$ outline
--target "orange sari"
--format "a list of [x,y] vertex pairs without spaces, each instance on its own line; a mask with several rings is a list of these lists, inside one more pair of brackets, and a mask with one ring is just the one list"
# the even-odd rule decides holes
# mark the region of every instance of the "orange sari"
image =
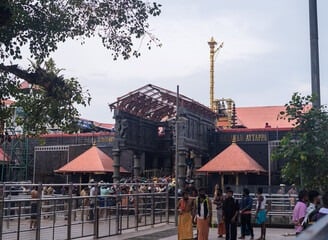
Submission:
[[192,212],[192,202],[189,201],[191,200],[186,201],[182,199],[180,199],[179,202],[179,211],[180,213],[178,219],[178,240],[192,240],[193,238],[193,226],[192,219],[193,221]]

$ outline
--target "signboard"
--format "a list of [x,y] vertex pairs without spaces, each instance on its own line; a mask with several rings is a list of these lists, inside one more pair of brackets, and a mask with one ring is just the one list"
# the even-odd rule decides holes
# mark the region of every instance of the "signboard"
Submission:
[[221,133],[219,137],[219,141],[220,143],[225,142],[234,142],[239,143],[237,142],[250,143],[266,143],[268,140],[268,134],[266,133],[222,133],[224,134]]

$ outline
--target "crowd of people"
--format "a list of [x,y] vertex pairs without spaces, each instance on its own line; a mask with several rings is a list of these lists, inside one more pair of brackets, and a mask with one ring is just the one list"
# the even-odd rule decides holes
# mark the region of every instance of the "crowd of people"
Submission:
[[324,193],[322,197],[322,205],[320,199],[320,193],[315,190],[308,191],[303,190],[298,193],[298,200],[293,210],[293,215],[292,219],[295,226],[296,235],[300,234],[302,231],[313,224],[321,218],[326,215],[328,215],[328,192]]
[[[237,223],[240,221],[240,235],[238,239],[245,239],[248,234],[251,240],[255,238],[252,223],[252,210],[255,210],[255,223],[261,228],[260,235],[257,239],[262,240],[266,239],[267,200],[262,188],[257,188],[255,209],[253,209],[253,199],[250,195],[250,190],[244,187],[242,197],[239,201],[234,198],[233,191],[230,187],[226,187],[225,195],[220,187],[216,185],[214,191],[213,204],[216,208],[217,232],[219,238],[225,238],[227,240],[237,240]],[[193,239],[193,226],[196,226],[198,240],[208,240],[209,229],[212,225],[212,203],[210,199],[205,193],[205,189],[199,189],[198,194],[191,192],[186,189],[178,203],[177,209],[179,213],[178,224],[178,240],[187,239]],[[297,235],[328,213],[328,192],[322,196],[322,203],[319,191],[307,191],[303,190],[298,193],[298,200],[294,205],[292,220],[295,226],[295,234]],[[293,184],[291,188],[287,193],[282,193],[294,196],[297,188]]]
[[[115,206],[118,200],[120,202],[121,206],[124,207],[133,209],[137,203],[133,195],[140,193],[143,194],[164,192],[169,191],[174,192],[175,183],[175,179],[171,177],[155,177],[151,179],[141,178],[136,179],[130,178],[121,179],[120,183],[116,184],[111,183],[107,183],[103,181],[96,181],[92,178],[87,184],[75,185],[74,184],[71,190],[74,197],[72,208],[75,209],[82,209],[84,210],[81,216],[82,220],[85,219],[92,221],[95,217],[96,204],[99,209],[99,217],[102,217],[106,208],[111,206]],[[23,193],[31,196],[30,211],[31,216],[30,227],[31,229],[35,229],[37,224],[37,213],[38,205],[40,204],[41,211],[44,219],[49,219],[53,214],[53,204],[51,199],[54,197],[63,196],[68,196],[70,185],[62,185],[61,187],[48,185],[44,185],[40,191],[38,186],[34,186],[26,184],[19,188],[19,191]],[[67,210],[67,202],[64,201],[63,206],[63,210]],[[138,204],[144,199],[140,197],[138,200]],[[76,211],[74,211],[74,220],[76,220]],[[12,194],[16,193],[17,191],[12,190]],[[43,201],[38,201],[40,197]],[[118,199],[117,195],[121,195]]]
[[[251,218],[255,217],[255,222],[261,229],[258,240],[264,240],[266,236],[267,205],[267,200],[262,188],[258,188],[256,194],[256,204],[253,204],[253,199],[248,188],[243,189],[242,196],[240,200],[235,199],[233,191],[229,186],[223,191],[217,183],[214,188],[213,198],[209,198],[204,188],[197,190],[192,181],[186,181],[184,190],[178,195],[182,197],[178,202],[177,206],[178,216],[178,239],[193,239],[193,227],[196,226],[198,240],[208,240],[209,229],[212,225],[212,212],[216,212],[217,234],[219,238],[224,238],[227,240],[233,240],[237,239],[237,224],[240,223],[240,234],[239,239],[244,239],[249,235],[251,240],[255,238],[254,233]],[[130,205],[132,209],[135,205],[140,203],[135,201],[134,195],[140,193],[144,194],[158,192],[174,191],[176,184],[174,177],[158,177],[149,179],[134,179],[130,178],[122,179],[119,184],[111,184],[101,181],[97,182],[92,178],[87,185],[73,186],[72,193],[78,197],[75,206],[88,209],[85,216],[90,220],[94,220],[95,203],[101,210],[108,206],[115,206],[117,200],[121,201],[121,206]],[[315,190],[308,191],[302,190],[297,193],[295,184],[285,193],[285,185],[281,184],[277,194],[289,194],[291,206],[293,207],[292,221],[295,227],[295,234],[297,235],[320,219],[325,215],[328,215],[328,191],[321,196],[319,192]],[[68,194],[68,186],[64,186],[59,190],[47,185],[42,190],[40,195],[36,186],[30,190],[32,200],[31,203],[31,221],[30,228],[35,230],[37,219],[37,199],[42,195],[42,210],[44,218],[48,218],[47,210],[50,214],[50,210],[46,208],[43,209],[43,205],[47,206],[46,196],[52,196],[55,192],[64,195]],[[117,194],[125,196],[118,199]],[[216,208],[216,211],[212,211],[212,206]],[[295,196],[298,196],[297,202]],[[255,216],[252,215],[255,211]]]
[[[104,207],[114,206],[118,200],[120,201],[122,207],[126,207],[130,206],[132,208],[137,204],[143,204],[143,198],[139,198],[137,203],[135,199],[134,194],[142,194],[164,192],[169,188],[173,187],[174,179],[169,177],[157,178],[158,177],[150,179],[139,179],[127,178],[121,179],[120,184],[110,184],[103,181],[96,182],[94,179],[91,179],[87,185],[80,191],[80,196],[84,197],[82,203],[85,208],[88,206],[90,210],[87,216],[88,220],[94,220],[94,211],[96,202],[97,200],[97,206],[101,208],[100,215],[102,218]],[[116,198],[117,194],[121,195],[120,196],[120,200]]]
[[[254,239],[254,234],[251,222],[253,199],[249,195],[249,191],[246,187],[243,191],[243,196],[240,201],[236,200],[233,195],[233,191],[229,186],[225,190],[225,195],[217,184],[214,191],[213,203],[216,207],[217,219],[218,237],[221,238],[225,237],[226,240],[233,240],[237,239],[237,223],[240,216],[241,222],[241,234],[239,239],[245,239],[246,231],[249,231],[251,239]],[[193,225],[196,225],[198,240],[208,240],[209,233],[209,229],[212,225],[212,201],[205,193],[205,189],[199,189],[198,193],[195,198],[189,191],[183,191],[183,196],[179,201],[177,208],[179,213],[178,226],[178,239],[193,239]],[[266,229],[265,230],[266,212],[266,198],[263,194],[263,189],[258,187],[255,219],[257,224],[261,225],[261,235],[258,239],[265,239]]]

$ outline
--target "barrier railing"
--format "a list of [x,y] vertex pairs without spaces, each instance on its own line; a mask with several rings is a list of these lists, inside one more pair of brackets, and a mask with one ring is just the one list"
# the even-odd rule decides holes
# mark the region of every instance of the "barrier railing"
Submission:
[[[22,239],[26,240],[31,239],[45,239],[49,240],[54,239],[74,239],[84,237],[89,237],[98,238],[117,235],[129,229],[136,229],[147,226],[151,226],[162,223],[168,223],[169,219],[168,192],[166,187],[162,185],[161,191],[157,191],[158,187],[154,184],[103,184],[95,186],[99,191],[95,196],[75,194],[83,189],[90,189],[92,185],[81,185],[74,184],[58,185],[52,184],[51,187],[58,190],[53,194],[49,195],[45,195],[38,191],[38,197],[31,199],[30,192],[31,188],[46,189],[51,185],[40,184],[36,185],[31,184],[24,185],[25,189],[21,188],[20,184],[2,184],[0,187],[0,233],[1,239]],[[105,194],[101,194],[100,187],[106,188]],[[57,193],[62,189],[64,193]],[[32,210],[32,205],[37,206]],[[34,221],[36,226],[30,223]]]
[[[296,203],[297,197],[297,195],[293,194],[264,194],[266,198],[267,206],[266,205],[267,213],[267,224],[270,225],[276,225],[289,227],[293,226],[292,217],[293,209]],[[255,215],[256,207],[256,198],[255,194],[250,194],[250,195],[253,199],[253,212],[252,210],[253,216]],[[239,194],[235,194],[235,198],[239,200],[240,201],[243,195]]]

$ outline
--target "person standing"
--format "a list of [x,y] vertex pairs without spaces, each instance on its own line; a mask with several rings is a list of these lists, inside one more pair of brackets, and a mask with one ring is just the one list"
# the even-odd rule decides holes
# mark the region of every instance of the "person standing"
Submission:
[[200,189],[199,192],[197,199],[196,197],[195,206],[195,212],[196,212],[195,216],[197,227],[198,240],[208,240],[209,232],[209,228],[211,224],[212,212],[212,204],[210,200],[206,194],[205,193],[205,189]]
[[297,195],[296,185],[294,184],[292,184],[290,189],[288,190],[287,194],[289,195],[290,205],[293,208],[295,205],[296,199],[295,195]]
[[37,200],[38,196],[38,192],[36,188],[33,188],[31,192],[31,199],[32,197],[31,206],[31,215],[30,220],[31,218],[30,225],[30,229],[35,229],[37,227],[37,223],[38,207],[38,202]]
[[257,194],[256,213],[255,215],[256,223],[260,225],[261,227],[261,236],[256,240],[264,240],[266,236],[266,228],[265,224],[266,220],[266,198],[263,194],[263,190],[262,188],[258,188]]
[[319,211],[317,215],[317,220],[318,220],[327,215],[328,215],[328,192],[326,192],[322,197],[323,206],[319,209]]
[[218,184],[215,185],[214,198],[213,202],[216,206],[217,216],[218,234],[218,237],[221,238],[225,233],[225,227],[222,214],[222,207],[224,199],[222,190],[219,186]]
[[292,184],[290,189],[288,190],[287,194],[292,195],[298,194],[297,193],[296,185],[294,184]]
[[254,239],[253,226],[252,228],[251,221],[251,212],[253,203],[253,199],[249,196],[249,191],[246,187],[245,189],[244,187],[243,194],[240,205],[241,223],[241,237],[238,238],[241,239],[245,239],[246,233],[246,231],[249,231],[251,236],[251,239]]
[[238,217],[239,207],[238,201],[233,198],[233,191],[231,188],[227,188],[226,191],[226,196],[222,207],[223,215],[223,219],[225,223],[226,238],[224,239],[229,240],[236,240],[237,238],[237,221]]
[[193,209],[194,203],[193,205],[193,200],[189,198],[189,193],[185,190],[182,195],[182,197],[179,201],[177,206],[179,215],[178,220],[178,240],[189,240],[193,239],[193,222],[192,224],[193,219],[192,217]]
[[90,206],[89,213],[89,220],[93,221],[95,216],[95,208],[97,192],[96,184],[94,180],[92,178],[89,183],[91,183],[89,195],[90,199],[89,200],[89,208]]
[[81,206],[82,210],[81,217],[81,221],[84,221],[84,217],[85,215],[87,219],[88,218],[89,212],[85,210],[89,207],[89,200],[88,196],[89,194],[88,187],[83,187],[80,193],[80,196],[82,200]]
[[303,228],[302,223],[306,215],[307,207],[306,203],[307,203],[308,198],[308,194],[307,191],[303,190],[299,192],[298,197],[299,198],[298,201],[295,206],[293,211],[293,215],[292,219],[294,223],[296,234],[296,235],[300,234],[303,230]]
[[308,192],[308,194],[309,204],[307,208],[305,217],[302,223],[302,225],[304,229],[311,225],[315,222],[317,213],[318,213],[318,207],[320,203],[320,194],[319,192],[315,190],[312,190]]
[[277,194],[285,194],[285,186],[287,185],[283,184],[280,184],[280,187],[278,191],[277,190]]

